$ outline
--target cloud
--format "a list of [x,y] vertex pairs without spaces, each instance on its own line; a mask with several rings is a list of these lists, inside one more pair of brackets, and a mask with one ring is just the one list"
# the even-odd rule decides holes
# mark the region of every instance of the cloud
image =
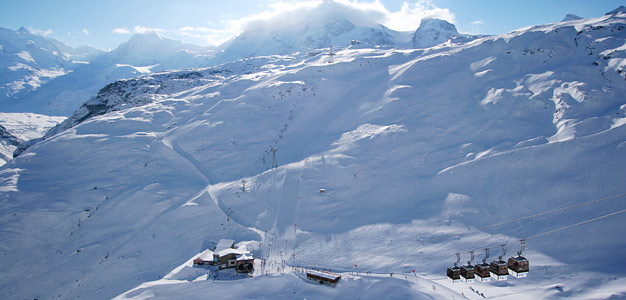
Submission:
[[112,31],[112,33],[119,34],[128,34],[132,33],[126,28],[121,27],[123,28],[121,28],[117,27],[119,28],[114,28]]
[[477,21],[473,21],[468,24],[472,25],[482,25],[484,22],[480,20],[475,20]]
[[133,28],[133,33],[137,33],[142,34],[150,32],[155,32],[157,33],[162,32],[165,30],[158,28],[153,28],[141,26],[138,25]]
[[82,33],[86,36],[89,36],[90,34],[88,30],[86,29],[82,29]]
[[353,23],[357,25],[374,27],[381,24],[397,31],[415,31],[423,18],[439,18],[455,24],[455,16],[449,9],[437,7],[431,0],[424,0],[404,1],[399,11],[390,11],[378,0],[278,0],[267,3],[267,9],[257,14],[237,19],[222,21],[218,29],[206,27],[186,26],[176,29],[170,29],[166,30],[141,26],[136,26],[131,29],[120,27],[113,29],[112,33],[119,34],[144,33],[149,32],[166,33],[174,35],[181,39],[209,45],[218,45],[232,38],[247,29],[253,29],[262,25],[265,28],[291,28],[295,26],[304,26],[301,21],[303,16],[308,16],[313,24],[322,16],[332,15],[345,16]]
[[50,29],[44,30],[42,30],[30,27],[27,27],[27,29],[30,33],[43,36],[47,36],[52,34],[53,32],[54,31]]
[[300,20],[299,16],[305,13],[321,15],[330,13],[345,16],[356,25],[373,26],[381,24],[397,31],[415,31],[423,18],[439,18],[455,24],[456,17],[449,9],[438,7],[430,0],[404,1],[400,11],[389,11],[380,1],[366,2],[355,0],[319,0],[315,1],[292,2],[278,1],[268,4],[269,9],[258,14],[234,20],[227,21],[228,28],[237,34],[246,29],[256,27],[261,23],[277,26],[287,26]]
[[455,23],[455,16],[448,8],[440,8],[435,5],[429,0],[420,0],[422,1],[417,1],[411,4],[405,1],[399,11],[395,12],[386,12],[386,18],[382,23],[382,24],[392,29],[402,31],[412,31],[418,28],[423,18],[433,18],[445,20],[451,23]]
[[235,34],[232,30],[224,29],[216,29],[212,28],[202,27],[185,26],[175,31],[174,33],[182,37],[195,39],[200,41],[205,44],[212,45],[218,45],[225,42],[229,39]]
[[153,28],[137,25],[132,30],[132,31],[128,29],[125,27],[118,27],[113,29],[111,33],[120,34],[126,34],[137,33],[141,34],[151,32],[155,32],[159,33],[164,31],[163,29],[157,28]]

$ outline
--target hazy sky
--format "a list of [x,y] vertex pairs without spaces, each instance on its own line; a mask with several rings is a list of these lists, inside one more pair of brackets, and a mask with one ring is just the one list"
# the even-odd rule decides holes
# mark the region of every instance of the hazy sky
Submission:
[[[57,39],[71,46],[88,45],[101,49],[114,48],[129,38],[132,33],[153,29],[158,31],[162,36],[200,45],[215,45],[238,33],[248,20],[269,18],[285,10],[301,9],[319,4],[322,0],[307,1],[209,0],[62,0],[0,0],[0,27],[16,30],[23,26],[36,33]],[[379,22],[395,30],[414,31],[423,15],[439,17],[453,22],[461,33],[500,34],[522,27],[559,21],[569,12],[586,18],[598,17],[622,4],[624,0],[527,0],[523,1],[503,0],[422,0],[415,1],[391,0],[334,0],[352,7],[357,11],[375,12]]]

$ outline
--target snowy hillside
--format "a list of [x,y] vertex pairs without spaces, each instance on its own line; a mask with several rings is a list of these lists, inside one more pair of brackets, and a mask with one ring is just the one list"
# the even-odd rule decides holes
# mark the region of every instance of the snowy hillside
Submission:
[[[199,298],[211,294],[221,298],[306,299],[347,298],[468,299],[496,298],[521,299],[626,297],[625,221],[626,139],[626,11],[617,11],[604,17],[533,26],[499,36],[479,38],[465,44],[449,43],[432,48],[403,50],[360,47],[338,48],[335,56],[302,54],[265,56],[243,59],[204,69],[148,74],[108,85],[65,122],[62,131],[33,146],[0,169],[0,269],[0,295],[7,299]],[[223,238],[247,241],[254,256],[275,264],[285,261],[291,266],[327,268],[344,275],[340,285],[333,288],[308,282],[293,268],[263,267],[253,279],[211,281],[185,268],[185,263]],[[476,263],[483,257],[481,249],[491,248],[491,259],[500,255],[500,244],[508,244],[505,258],[519,250],[519,240],[526,238],[531,270],[528,278],[488,283],[452,284],[445,277],[445,269],[456,261],[457,251],[465,264],[470,250],[476,250]]]

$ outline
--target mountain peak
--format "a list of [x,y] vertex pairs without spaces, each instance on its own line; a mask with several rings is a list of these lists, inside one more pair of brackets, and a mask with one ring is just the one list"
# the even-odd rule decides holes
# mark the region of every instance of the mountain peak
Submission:
[[626,13],[626,7],[622,5],[617,8],[613,10],[606,13],[605,15],[607,15],[619,13],[621,12],[622,13]]
[[30,31],[23,26],[21,27],[17,30],[18,33],[25,34],[30,33]]
[[131,41],[150,42],[154,42],[154,41],[158,42],[163,40],[163,36],[162,38],[156,31],[145,31],[147,32],[133,34],[129,40],[129,42]]
[[562,22],[576,20],[584,19],[583,18],[577,15],[573,14],[568,14],[560,21]]
[[420,25],[413,36],[413,45],[417,48],[428,48],[445,42],[451,38],[460,35],[454,25],[444,20],[427,18],[429,19],[422,19]]

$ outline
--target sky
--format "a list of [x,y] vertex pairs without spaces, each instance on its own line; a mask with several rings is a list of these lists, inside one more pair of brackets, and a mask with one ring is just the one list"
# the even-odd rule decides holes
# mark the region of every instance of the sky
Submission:
[[[199,45],[217,45],[238,34],[251,21],[270,18],[286,11],[297,9],[306,9],[328,0],[283,1],[235,0],[221,1],[209,0],[114,0],[99,1],[71,0],[0,0],[0,27],[16,30],[23,26],[32,32],[59,40],[71,46],[89,45],[99,49],[114,49],[133,34],[153,30],[165,37]],[[442,18],[455,24],[460,33],[483,34],[502,34],[522,27],[559,21],[569,12],[585,18],[598,17],[622,5],[624,0],[527,0],[521,1],[479,0],[335,0],[358,10],[368,12],[380,23],[392,29],[402,31],[414,31],[423,16]]]

